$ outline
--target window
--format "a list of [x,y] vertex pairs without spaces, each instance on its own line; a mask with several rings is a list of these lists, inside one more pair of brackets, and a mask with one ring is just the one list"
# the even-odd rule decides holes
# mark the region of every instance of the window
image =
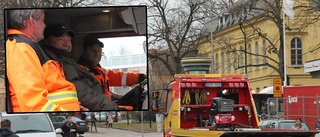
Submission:
[[291,58],[291,65],[296,66],[302,65],[302,44],[300,39],[298,38],[293,38],[290,43],[290,47],[291,51],[290,49],[291,54],[290,52]]
[[237,72],[237,68],[236,70],[237,66],[237,56],[236,52],[233,53],[234,57],[234,63],[233,61],[234,70],[235,75]]
[[230,54],[231,54],[228,50],[227,55],[227,61],[228,59],[227,63],[228,61],[227,66],[228,72],[226,73],[230,74],[231,72],[231,59]]
[[[248,47],[249,59],[248,57],[249,63],[249,71],[252,71],[252,69],[251,65],[253,64],[252,59],[252,51],[251,44],[249,44]],[[247,65],[247,64],[246,63],[246,65]]]
[[[267,51],[266,42],[267,41],[263,40],[263,57],[264,55],[263,59],[263,63],[266,64],[267,64],[267,56],[266,58],[267,54],[266,55]],[[267,65],[264,65],[264,67],[267,67]]]
[[[256,61],[256,65],[259,65],[259,55],[258,57],[259,53],[258,42],[256,42],[255,45],[256,59],[255,58]],[[259,66],[256,66],[256,70],[259,69]]]
[[226,73],[224,71],[224,65],[225,67],[224,63],[225,65],[224,61],[225,63],[224,56],[224,52],[222,52],[221,55],[221,62],[222,74]]
[[216,59],[215,63],[216,65],[215,66],[216,70],[215,68],[215,73],[219,73],[218,69],[219,71],[219,62],[218,64],[219,60],[218,55],[216,52],[216,56],[215,60]]

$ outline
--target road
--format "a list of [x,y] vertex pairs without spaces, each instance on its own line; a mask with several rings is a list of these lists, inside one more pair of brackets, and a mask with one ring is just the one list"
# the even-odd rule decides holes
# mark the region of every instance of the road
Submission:
[[[92,131],[87,132],[82,136],[87,137],[159,137],[163,136],[162,132],[160,133],[155,132],[153,133],[143,133],[143,134],[138,132],[123,130],[118,129],[102,128],[97,128],[98,132]],[[57,137],[62,137],[61,135],[57,135]]]

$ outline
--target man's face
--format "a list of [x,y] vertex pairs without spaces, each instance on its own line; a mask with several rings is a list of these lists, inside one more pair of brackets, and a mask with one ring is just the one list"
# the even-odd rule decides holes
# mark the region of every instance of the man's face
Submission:
[[44,22],[45,16],[44,11],[42,11],[40,16],[39,20],[34,19],[36,18],[31,17],[33,32],[34,32],[33,35],[34,40],[38,42],[44,38],[44,37],[43,33],[46,26]]
[[94,44],[93,46],[85,48],[87,49],[85,51],[84,49],[83,55],[84,59],[85,57],[88,62],[89,60],[89,63],[95,66],[96,65],[100,62],[102,55],[102,47],[98,44]]
[[69,115],[69,118],[68,116],[66,120],[69,122],[71,121],[71,117]]
[[57,37],[58,36],[50,36],[48,39],[46,44],[47,44],[60,50],[62,50],[67,52],[71,52],[72,48],[71,36],[69,36],[69,35],[67,32],[65,33],[61,36]]

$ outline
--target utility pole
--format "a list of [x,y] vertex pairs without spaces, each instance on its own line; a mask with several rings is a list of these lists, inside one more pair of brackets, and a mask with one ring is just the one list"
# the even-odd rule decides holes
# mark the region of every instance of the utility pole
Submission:
[[248,74],[247,69],[247,41],[245,40],[244,42],[245,46],[244,44],[245,48],[244,50],[245,58],[245,65],[244,63],[245,67],[245,73],[243,74]]
[[213,33],[211,30],[210,35],[210,39],[211,53],[212,57],[211,55],[212,60],[211,64],[212,63],[211,69],[211,73],[214,74],[214,53],[213,40]]

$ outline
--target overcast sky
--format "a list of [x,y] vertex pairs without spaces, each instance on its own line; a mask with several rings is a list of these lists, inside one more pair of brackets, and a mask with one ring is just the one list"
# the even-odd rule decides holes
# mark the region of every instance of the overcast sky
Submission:
[[124,48],[127,53],[130,54],[144,54],[143,46],[143,42],[147,39],[146,38],[145,36],[136,36],[134,37],[130,36],[132,37],[127,37],[109,38],[103,38],[99,40],[104,43],[105,47],[103,49],[104,54],[108,57],[112,56],[116,56],[120,55],[119,51],[121,51],[121,48]]

